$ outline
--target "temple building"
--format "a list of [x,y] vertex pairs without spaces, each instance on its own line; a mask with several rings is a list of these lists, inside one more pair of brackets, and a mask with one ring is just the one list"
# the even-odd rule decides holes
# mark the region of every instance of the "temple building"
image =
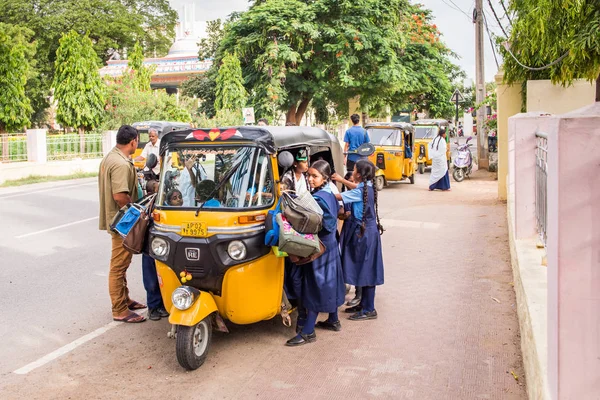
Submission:
[[[159,58],[147,58],[143,61],[145,66],[156,66],[151,79],[151,87],[154,89],[165,89],[168,93],[175,94],[182,82],[195,75],[204,73],[209,69],[212,64],[212,60],[198,60],[198,48],[196,39],[187,35],[185,35],[176,40],[165,57]],[[117,77],[122,75],[127,69],[128,60],[110,60],[105,67],[100,69],[100,76],[106,76]]]
[[[179,19],[176,29],[176,40],[165,57],[159,58],[147,58],[143,61],[145,66],[156,66],[151,79],[151,88],[156,89],[164,89],[171,94],[175,94],[182,82],[195,75],[205,73],[212,64],[212,60],[198,60],[199,49],[197,44],[204,33],[206,22],[196,20],[196,6],[194,2],[189,0],[177,1],[170,0],[171,6],[177,11]],[[120,77],[127,69],[128,60],[109,60],[106,66],[100,69],[100,76]]]

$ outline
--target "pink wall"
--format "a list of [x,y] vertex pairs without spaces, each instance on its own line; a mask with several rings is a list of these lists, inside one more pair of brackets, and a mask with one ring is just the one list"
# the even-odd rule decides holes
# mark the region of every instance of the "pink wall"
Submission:
[[511,193],[515,193],[515,239],[529,238],[536,235],[535,202],[535,179],[536,163],[535,154],[536,144],[535,131],[547,132],[552,118],[547,114],[536,112],[517,114],[509,119],[509,186]]
[[591,106],[553,118],[549,131],[548,210],[548,365],[550,388],[553,399],[573,399],[579,400],[600,398],[600,102]]

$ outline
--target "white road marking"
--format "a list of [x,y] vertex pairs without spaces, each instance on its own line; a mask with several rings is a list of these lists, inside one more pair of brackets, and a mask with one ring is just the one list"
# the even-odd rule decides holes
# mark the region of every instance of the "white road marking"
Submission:
[[32,194],[45,192],[58,190],[61,189],[68,189],[78,187],[80,186],[97,185],[97,181],[93,181],[95,182],[92,182],[62,186],[55,187],[44,189],[37,190],[26,192],[11,194],[4,196],[0,196],[0,200],[5,199],[16,197],[25,196]]
[[16,374],[26,374],[37,368],[42,366],[64,355],[85,343],[96,338],[111,329],[123,323],[121,322],[114,321],[66,345],[23,367],[12,372]]
[[28,237],[39,234],[60,229],[74,225],[98,219],[99,217],[97,216],[95,217],[94,217],[65,224],[50,228],[17,236],[16,237],[14,237],[18,239]]

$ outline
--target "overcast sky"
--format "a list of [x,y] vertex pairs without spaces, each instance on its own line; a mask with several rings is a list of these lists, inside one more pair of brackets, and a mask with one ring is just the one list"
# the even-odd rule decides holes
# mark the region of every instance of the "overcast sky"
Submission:
[[[418,0],[428,8],[432,10],[435,17],[435,22],[443,35],[443,39],[450,49],[459,55],[460,59],[454,61],[466,72],[468,77],[474,80],[475,76],[475,28],[472,22],[472,13],[474,5],[474,0]],[[172,7],[180,12],[184,4],[195,4],[195,25],[197,30],[203,30],[205,26],[202,22],[213,20],[219,18],[225,19],[233,11],[245,11],[250,3],[246,0],[170,0]],[[485,73],[486,81],[493,81],[497,69],[489,39],[486,32],[485,38]],[[488,0],[483,0],[485,12],[490,30],[493,34],[501,35],[502,33],[492,13]],[[505,15],[498,0],[490,0],[500,19]],[[507,21],[505,17],[500,20],[506,29]],[[203,32],[195,32],[199,35]],[[505,0],[505,5],[509,2]],[[503,62],[499,59],[499,63]]]

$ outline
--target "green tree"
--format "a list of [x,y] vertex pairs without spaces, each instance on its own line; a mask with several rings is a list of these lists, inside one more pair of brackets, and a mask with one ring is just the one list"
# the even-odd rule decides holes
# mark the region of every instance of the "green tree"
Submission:
[[140,91],[151,91],[151,78],[154,70],[155,69],[143,66],[144,56],[143,49],[139,42],[136,42],[132,52],[129,54],[128,65],[132,72],[131,81],[132,86]]
[[165,91],[160,90],[154,91],[140,91],[128,84],[116,81],[109,83],[107,91],[107,96],[106,115],[101,126],[102,129],[109,130],[113,130],[117,129],[124,124],[130,124],[135,121],[154,120],[165,120],[172,121],[191,122],[192,118],[189,111],[185,108],[178,105],[176,97],[168,95]]
[[37,47],[35,69],[38,74],[27,83],[27,94],[34,108],[34,116],[37,121],[43,118],[43,112],[48,106],[47,98],[50,93],[50,87],[54,77],[54,64],[59,41],[62,35],[72,30],[82,34],[87,34],[92,41],[97,56],[104,62],[126,48],[132,48],[137,41],[143,43],[148,55],[164,56],[175,38],[174,28],[177,20],[177,14],[169,5],[168,0],[0,0],[0,21],[29,28],[34,31]]
[[226,24],[224,38],[221,44],[219,57],[224,57],[226,52],[237,53],[240,58],[245,84],[258,115],[272,117],[277,110],[285,110],[287,122],[299,123],[315,94],[337,100],[358,95],[365,98],[380,97],[404,87],[405,67],[398,61],[405,41],[400,26],[400,14],[409,4],[404,0],[317,0],[311,1],[289,0],[267,0],[255,2],[249,9]]
[[413,109],[419,111],[428,111],[431,117],[442,118],[451,118],[456,110],[449,100],[457,85],[452,83],[466,76],[464,72],[451,61],[454,55],[441,40],[441,33],[433,21],[433,12],[418,4],[407,8],[403,14],[402,24],[408,35],[408,42],[405,49],[400,57],[400,62],[406,66],[406,85],[387,101],[397,109]]
[[78,128],[80,134],[99,125],[104,114],[105,96],[105,86],[100,77],[98,71],[99,66],[96,54],[93,49],[92,42],[89,37],[79,35],[76,31],[72,31],[60,38],[60,45],[56,53],[56,69],[53,82],[54,96],[57,103],[57,121],[66,126]]
[[[181,85],[182,95],[190,97],[197,98],[200,102],[197,112],[210,119],[216,116],[215,104],[216,98],[216,79],[218,75],[219,63],[213,63],[207,72],[203,74],[193,76]],[[224,32],[223,25],[220,19],[208,22],[206,31],[207,37],[201,40],[199,44],[199,60],[216,59],[220,43],[223,38]]]
[[[512,14],[512,29],[506,45],[514,57],[509,52],[503,45],[500,49],[504,59],[504,78],[507,83],[523,82],[536,79],[550,79],[557,84],[570,85],[574,79],[596,80],[596,101],[600,101],[600,2],[596,0],[515,0],[510,3]],[[528,67],[540,68],[552,64],[551,67],[538,70],[525,69],[520,63]]]
[[242,72],[239,60],[235,54],[227,54],[222,60],[216,80],[216,96],[215,107],[217,112],[227,110],[235,112],[241,112],[241,109],[246,105],[247,95],[243,82]]
[[11,25],[0,23],[0,86],[3,90],[0,90],[0,132],[13,131],[22,131],[24,127],[30,124],[30,117],[33,111],[30,101],[26,95],[25,88],[30,71],[30,61],[35,52],[35,44],[30,42],[34,33],[29,29]]

